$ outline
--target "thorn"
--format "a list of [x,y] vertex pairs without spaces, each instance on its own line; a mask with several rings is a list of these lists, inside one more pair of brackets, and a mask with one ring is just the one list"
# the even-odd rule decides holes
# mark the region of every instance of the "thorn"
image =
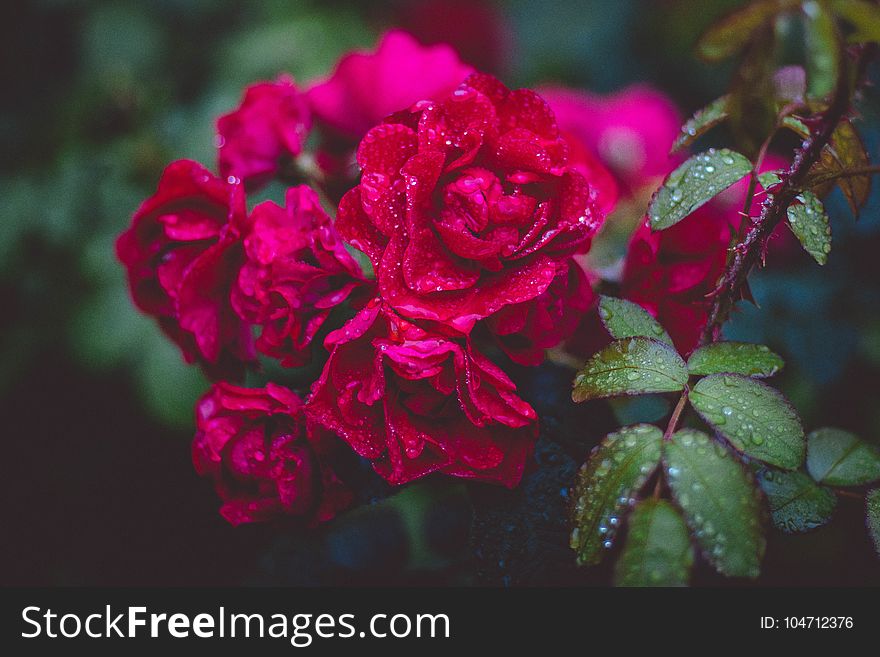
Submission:
[[757,309],[759,306],[755,300],[751,290],[750,285],[748,281],[746,281],[741,288],[740,293],[740,299],[746,301],[754,305]]
[[764,267],[766,266],[766,261],[769,248],[769,237],[763,241],[761,247],[761,251],[760,256],[761,262],[761,266]]
[[723,281],[718,284],[715,288],[704,295],[704,298],[709,299],[713,299],[717,297],[722,294],[725,290],[725,285]]

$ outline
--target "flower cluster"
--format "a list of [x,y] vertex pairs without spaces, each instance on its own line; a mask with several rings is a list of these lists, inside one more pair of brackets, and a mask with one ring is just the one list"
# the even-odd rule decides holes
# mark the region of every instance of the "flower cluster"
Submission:
[[[238,108],[217,120],[218,175],[192,160],[171,163],[116,244],[136,306],[156,319],[189,362],[198,362],[216,383],[198,404],[193,457],[197,471],[212,480],[222,501],[221,514],[233,524],[291,515],[308,525],[329,519],[352,502],[353,492],[339,460],[355,453],[391,484],[400,485],[433,472],[515,487],[526,470],[537,435],[537,416],[503,368],[508,361],[532,367],[584,325],[596,298],[583,259],[608,213],[676,164],[667,154],[679,120],[666,98],[641,86],[607,100],[562,90],[510,90],[494,77],[472,70],[448,45],[422,46],[406,33],[392,30],[373,51],[344,55],[331,75],[304,88],[287,75],[248,87]],[[709,208],[659,237],[640,227],[633,238],[621,281],[628,296],[664,319],[682,349],[699,323],[694,304],[725,255],[729,215]],[[314,360],[321,369],[310,390],[293,391],[265,379],[264,362],[299,368]],[[248,206],[248,197],[274,179],[289,185],[284,198]],[[239,387],[249,371],[264,387]]]

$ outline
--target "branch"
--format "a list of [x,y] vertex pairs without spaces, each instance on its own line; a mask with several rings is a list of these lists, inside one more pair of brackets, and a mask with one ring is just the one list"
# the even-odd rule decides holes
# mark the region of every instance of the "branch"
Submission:
[[[841,71],[831,103],[819,119],[817,127],[796,152],[795,157],[788,171],[781,176],[782,181],[773,194],[764,200],[761,213],[734,252],[720,280],[701,338],[701,345],[720,339],[722,325],[727,321],[736,302],[743,297],[748,276],[755,265],[763,259],[765,244],[775,228],[786,215],[787,208],[798,194],[811,168],[821,157],[822,151],[829,142],[840,121],[847,115],[851,104],[851,93],[850,78]],[[876,49],[872,47],[865,47],[860,54],[856,63],[856,81],[861,80],[868,63]]]

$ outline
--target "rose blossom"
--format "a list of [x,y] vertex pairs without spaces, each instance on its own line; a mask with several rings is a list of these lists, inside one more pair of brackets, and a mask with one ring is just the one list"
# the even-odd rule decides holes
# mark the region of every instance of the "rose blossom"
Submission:
[[170,164],[163,173],[155,194],[144,202],[134,215],[131,227],[118,238],[116,246],[118,258],[126,268],[133,300],[142,311],[157,318],[161,326],[181,348],[188,362],[200,359],[210,374],[217,376],[239,376],[243,363],[253,358],[249,329],[235,314],[229,304],[229,292],[242,257],[239,233],[246,216],[244,193],[240,184],[219,179],[195,161],[181,160]]
[[371,460],[376,471],[392,484],[402,484],[435,471],[451,475],[501,483],[511,487],[518,483],[536,438],[536,414],[530,406],[515,394],[515,387],[508,377],[465,339],[451,331],[433,332],[405,320],[376,298],[364,307],[355,318],[326,338],[331,354],[318,381],[314,385],[305,411],[311,419],[348,442],[358,454]]
[[653,232],[647,222],[642,223],[632,237],[627,254],[621,290],[624,297],[641,305],[659,320],[669,333],[679,351],[687,355],[697,345],[712,300],[705,297],[713,290],[725,264],[731,237],[730,216],[705,205],[677,224],[663,231]]
[[315,117],[342,137],[356,142],[372,127],[389,114],[408,107],[418,101],[443,97],[455,89],[474,70],[461,61],[455,51],[447,45],[422,46],[411,35],[399,30],[392,30],[381,36],[374,53],[352,52],[343,57],[331,77],[312,86],[306,93]]
[[283,366],[298,366],[309,362],[311,341],[324,323],[332,309],[347,299],[353,290],[364,283],[359,267],[340,240],[329,218],[321,207],[316,193],[306,185],[288,189],[284,209],[269,200],[254,207],[244,239],[245,260],[232,291],[232,305],[243,320],[261,326],[261,333],[256,342],[257,349],[270,357],[279,358]]
[[351,502],[352,496],[326,463],[335,447],[332,439],[322,432],[307,432],[300,399],[290,390],[272,383],[261,389],[243,388],[219,382],[197,404],[197,431],[192,448],[194,466],[199,475],[211,478],[222,501],[220,514],[233,525],[266,520],[283,515],[300,517],[310,525],[328,520]]
[[568,255],[585,251],[604,217],[596,202],[598,194],[578,171],[568,165],[566,142],[560,137],[552,111],[538,95],[528,90],[510,91],[489,75],[473,75],[448,97],[436,102],[426,102],[395,115],[370,130],[358,148],[358,161],[363,171],[360,185],[347,193],[340,203],[336,224],[342,236],[369,256],[376,272],[380,294],[389,305],[410,318],[434,320],[466,333],[479,321],[508,306],[533,300],[546,290],[562,270],[568,271]]
[[670,156],[669,151],[675,138],[680,134],[681,118],[677,108],[667,96],[647,85],[634,85],[615,93],[603,96],[583,91],[554,87],[541,88],[540,92],[556,113],[560,129],[585,146],[588,151],[598,156],[602,163],[614,172],[625,189],[632,192],[668,173],[680,160],[680,156]]
[[247,87],[240,108],[219,118],[217,122],[219,149],[219,170],[224,177],[234,175],[247,183],[249,187],[264,183],[277,173],[281,156],[295,157],[300,153],[311,124],[308,104],[290,76],[284,75],[274,82],[261,82]]
[[582,267],[573,259],[569,258],[567,268],[561,268],[546,291],[533,301],[507,306],[487,319],[486,323],[498,344],[513,361],[523,365],[533,366],[540,365],[545,357],[545,350],[555,346],[573,334],[585,313],[593,306],[596,296]]

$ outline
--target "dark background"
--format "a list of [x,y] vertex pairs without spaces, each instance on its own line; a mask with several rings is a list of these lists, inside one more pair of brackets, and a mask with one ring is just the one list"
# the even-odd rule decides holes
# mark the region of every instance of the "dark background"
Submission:
[[[370,47],[383,28],[406,26],[424,41],[451,41],[470,62],[500,75],[511,87],[554,81],[605,92],[642,80],[670,94],[686,115],[723,92],[730,69],[703,65],[690,54],[698,33],[733,1],[564,1],[290,2],[45,0],[17,3],[3,22],[0,199],[0,529],[0,584],[80,585],[263,584],[607,584],[609,568],[573,571],[564,520],[567,486],[583,455],[616,420],[606,403],[575,407],[567,401],[571,373],[554,366],[517,373],[521,388],[543,416],[536,470],[516,492],[430,479],[389,498],[380,484],[366,493],[372,503],[305,537],[286,524],[230,527],[217,515],[217,500],[208,482],[198,479],[191,467],[192,404],[207,384],[131,305],[111,245],[142,199],[150,194],[165,163],[184,156],[212,164],[214,118],[237,104],[244,84],[289,70],[302,83],[328,73],[339,54],[353,47]],[[828,203],[836,242],[824,270],[799,257],[755,275],[752,288],[762,310],[747,309],[737,317],[728,335],[768,343],[790,363],[779,382],[810,428],[833,423],[876,443],[880,432],[880,264],[880,206],[877,192],[856,224],[835,192]],[[832,524],[803,537],[772,532],[760,584],[807,585],[880,584],[880,567],[865,533],[860,503],[842,498]],[[878,150],[877,91],[871,88],[862,103],[860,129],[875,160]],[[696,583],[738,585],[699,569]]]

